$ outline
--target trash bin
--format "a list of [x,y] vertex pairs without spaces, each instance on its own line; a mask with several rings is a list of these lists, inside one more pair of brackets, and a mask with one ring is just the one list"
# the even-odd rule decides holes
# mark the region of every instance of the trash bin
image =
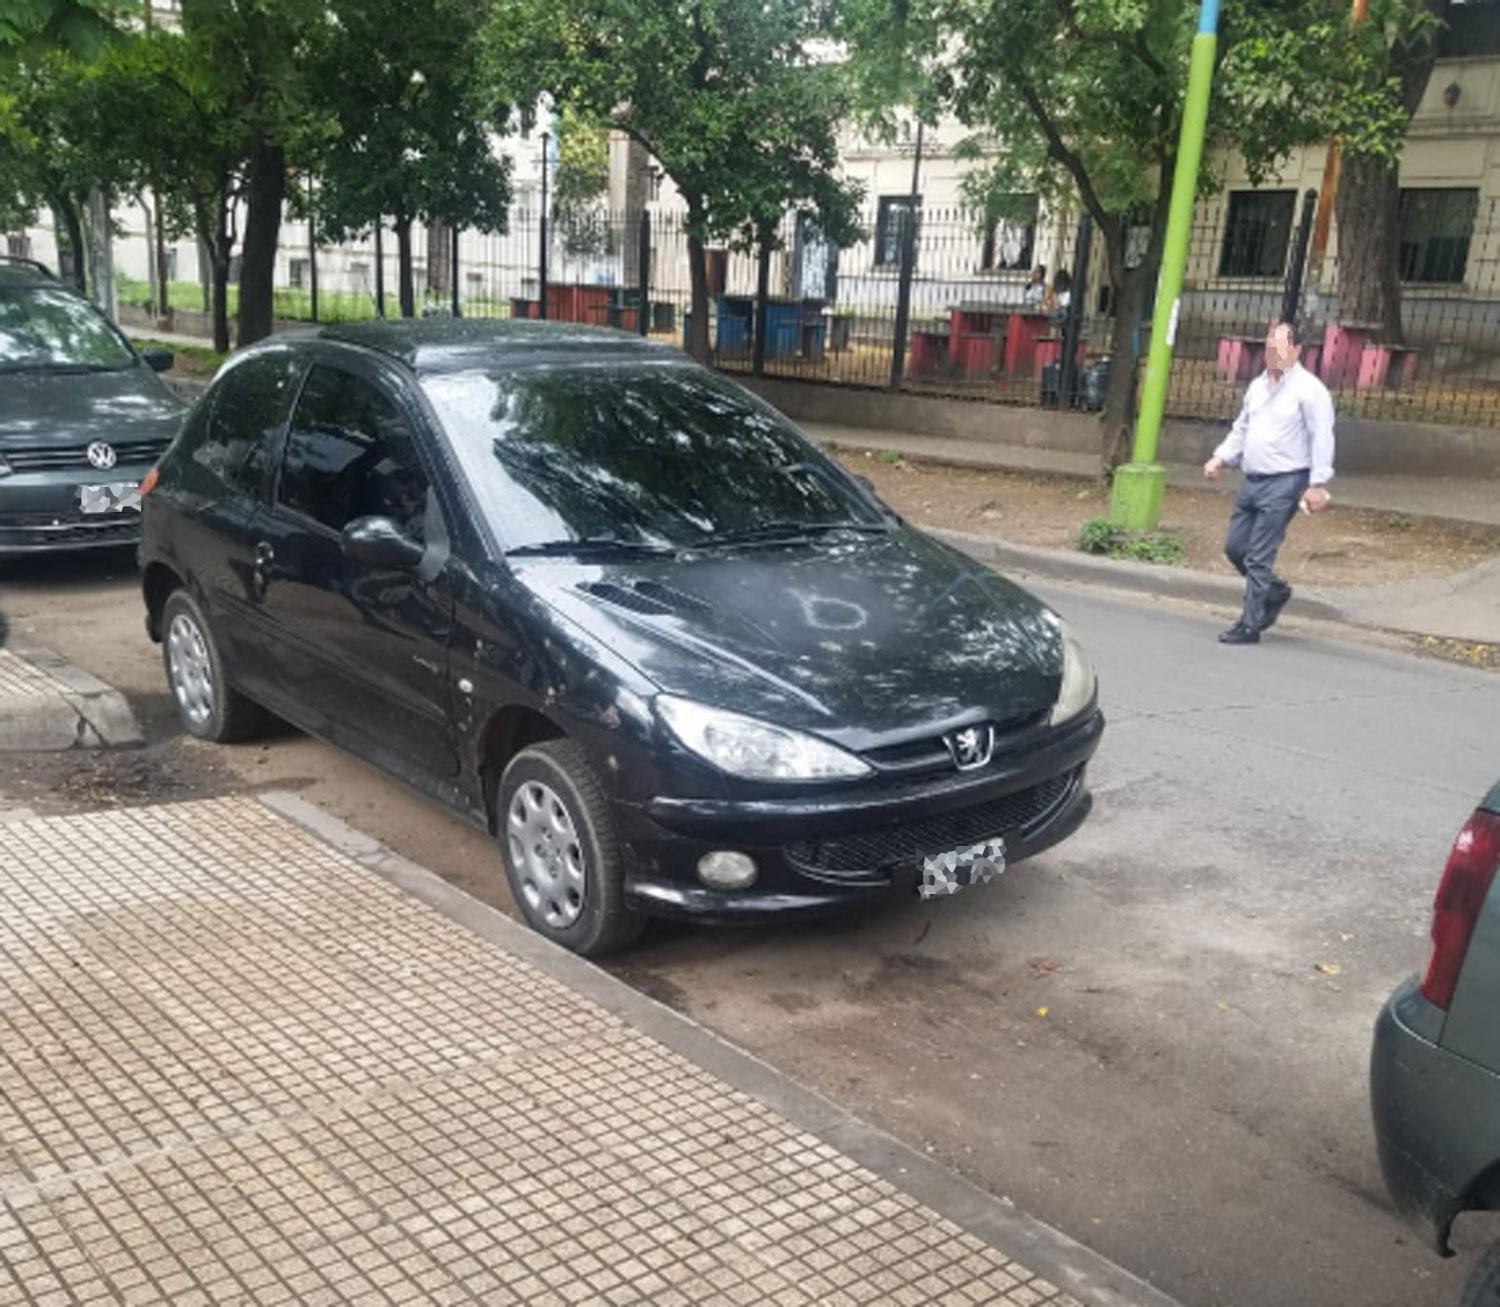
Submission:
[[675,306],[669,302],[654,302],[651,307],[651,331],[658,333],[670,334],[674,331],[675,323]]

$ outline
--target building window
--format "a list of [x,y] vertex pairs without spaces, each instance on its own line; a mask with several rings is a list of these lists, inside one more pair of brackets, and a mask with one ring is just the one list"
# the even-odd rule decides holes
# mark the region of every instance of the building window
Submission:
[[980,262],[981,271],[1013,270],[1018,271],[1030,269],[1034,252],[1038,205],[1037,196],[1014,196],[1003,204],[1008,216],[989,219],[985,227]]
[[164,272],[165,280],[170,283],[177,280],[178,254],[176,248],[167,248],[164,253]]
[[1471,188],[1443,189],[1402,189],[1400,196],[1399,231],[1399,270],[1402,281],[1421,283],[1458,284],[1464,280],[1478,204],[1478,190]]
[[24,234],[8,235],[6,242],[8,255],[17,258],[32,258],[30,237]]
[[899,267],[903,240],[914,215],[921,212],[921,196],[904,195],[879,197],[875,241],[875,267]]
[[1227,219],[1218,275],[1225,277],[1269,278],[1283,276],[1293,220],[1296,193],[1292,190],[1279,191],[1240,191],[1230,193]]
[[309,263],[307,258],[292,258],[289,262],[289,286],[294,289],[301,289],[307,284]]

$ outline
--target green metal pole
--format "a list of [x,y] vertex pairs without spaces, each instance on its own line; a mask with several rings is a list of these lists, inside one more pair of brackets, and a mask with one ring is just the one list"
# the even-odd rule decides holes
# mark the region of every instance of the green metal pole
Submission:
[[1152,323],[1152,334],[1131,463],[1117,469],[1112,483],[1110,518],[1114,524],[1133,530],[1154,530],[1158,523],[1166,481],[1166,469],[1155,461],[1168,387],[1212,82],[1219,0],[1202,0],[1198,30],[1193,42],[1165,240]]

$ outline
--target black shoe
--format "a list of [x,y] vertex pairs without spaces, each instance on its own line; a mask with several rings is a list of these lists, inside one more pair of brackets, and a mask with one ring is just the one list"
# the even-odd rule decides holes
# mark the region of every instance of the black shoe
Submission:
[[1236,645],[1256,644],[1260,642],[1260,632],[1238,623],[1220,634],[1218,638],[1220,643]]
[[1266,600],[1264,611],[1264,621],[1261,630],[1267,629],[1274,625],[1294,593],[1291,586],[1287,585]]

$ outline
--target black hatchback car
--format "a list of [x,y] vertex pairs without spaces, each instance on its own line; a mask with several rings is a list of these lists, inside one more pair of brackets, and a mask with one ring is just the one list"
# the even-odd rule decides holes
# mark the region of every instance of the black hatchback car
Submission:
[[517,903],[536,930],[583,954],[622,947],[649,914],[741,922],[836,908],[879,895],[947,895],[1065,837],[1088,811],[1084,771],[1103,730],[1091,666],[1063,622],[1025,591],[904,523],[774,410],[723,377],[627,333],[554,324],[432,320],[333,327],[269,340],[227,363],[146,485],[142,563],[149,635],[163,643],[166,674],[187,731],[224,741],[254,729],[261,708],[363,756],[494,831]]

